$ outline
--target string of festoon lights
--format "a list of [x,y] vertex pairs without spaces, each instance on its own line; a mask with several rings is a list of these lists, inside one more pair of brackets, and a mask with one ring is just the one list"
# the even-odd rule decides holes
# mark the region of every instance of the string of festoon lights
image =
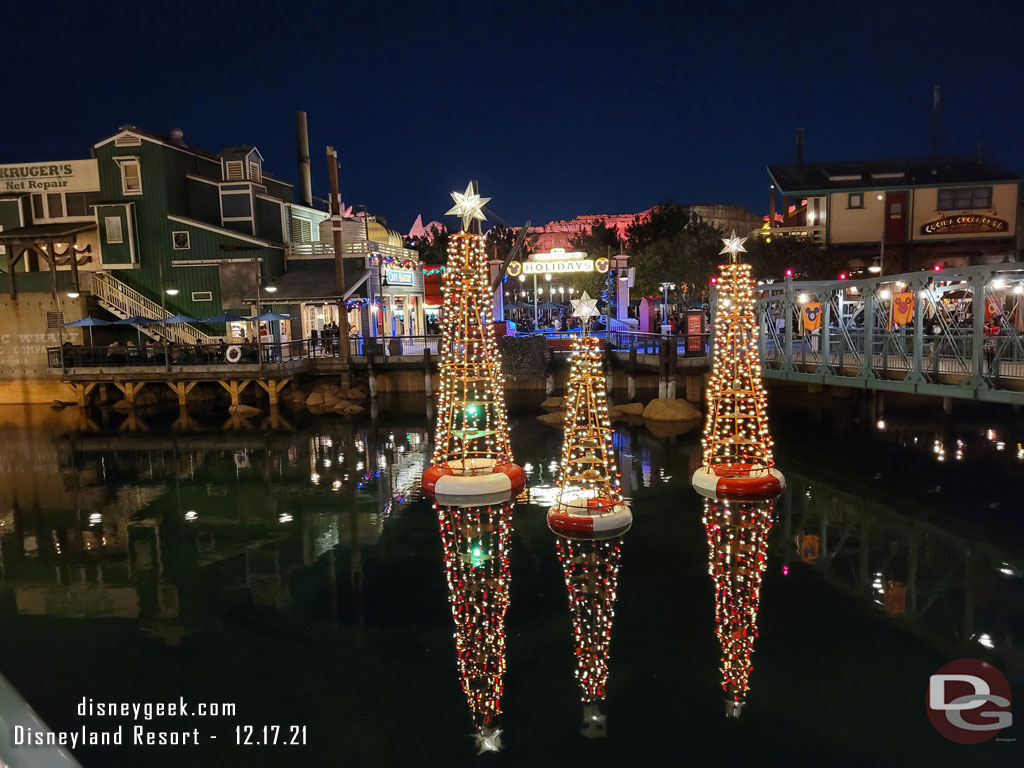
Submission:
[[730,262],[720,266],[721,277],[716,283],[718,302],[715,318],[711,377],[706,393],[707,413],[702,440],[702,467],[694,473],[693,483],[697,490],[707,493],[769,494],[779,492],[784,485],[784,476],[774,468],[773,441],[769,432],[766,391],[763,385],[757,338],[758,330],[750,265],[738,262],[745,238],[737,238],[734,232],[732,237],[723,239],[726,245],[722,252],[730,254]]
[[472,717],[478,751],[498,751],[501,747],[501,730],[498,726],[506,663],[504,618],[509,604],[510,571],[508,558],[511,538],[513,501],[505,504],[462,508],[435,504],[438,515],[449,601],[455,625],[454,635],[460,679]]
[[709,552],[709,572],[714,582],[716,635],[721,646],[721,662],[722,688],[726,695],[727,715],[738,718],[748,693],[754,643],[757,636],[757,619],[763,573],[766,567],[768,540],[773,506],[771,501],[730,501],[705,498],[703,519]]

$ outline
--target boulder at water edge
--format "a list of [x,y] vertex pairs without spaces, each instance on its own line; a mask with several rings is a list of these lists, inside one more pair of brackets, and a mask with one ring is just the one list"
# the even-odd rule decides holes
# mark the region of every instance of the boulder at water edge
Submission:
[[660,398],[651,401],[643,410],[642,415],[645,420],[654,421],[682,422],[691,421],[699,421],[702,417],[701,412],[693,405],[685,400]]

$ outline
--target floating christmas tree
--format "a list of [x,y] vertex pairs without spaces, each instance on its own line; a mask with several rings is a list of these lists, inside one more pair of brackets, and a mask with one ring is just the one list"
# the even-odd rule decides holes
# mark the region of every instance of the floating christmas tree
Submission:
[[772,505],[771,501],[740,501],[714,500],[706,498],[704,502],[704,522],[709,551],[709,572],[713,579],[715,594],[716,633],[722,649],[721,658],[722,687],[726,695],[727,716],[738,718],[745,703],[749,687],[754,642],[757,636],[757,620],[763,571],[766,567],[768,541],[767,536],[771,525]]
[[472,181],[464,194],[452,192],[456,205],[449,211],[463,218],[463,231],[449,236],[447,268],[444,273],[443,286],[441,354],[435,447],[431,466],[424,473],[422,483],[427,492],[471,496],[510,490],[524,485],[525,477],[521,468],[514,464],[509,442],[501,357],[492,326],[492,292],[479,222],[485,219],[482,208],[491,198],[481,198]]
[[460,679],[471,712],[478,753],[501,750],[501,729],[499,725],[505,658],[505,640],[504,619],[509,603],[509,554],[513,502],[500,505],[465,507],[435,505],[438,514],[449,600],[455,625],[455,639]]
[[[612,432],[608,411],[606,387],[599,338],[583,335],[573,339],[570,372],[567,390],[558,501],[548,512],[548,525],[557,533],[609,535],[627,530],[632,520],[631,512],[621,496],[612,444]],[[580,299],[573,301],[574,315],[584,322],[597,315],[596,301],[584,293]]]
[[709,496],[766,497],[777,495],[784,486],[784,477],[774,466],[773,445],[768,426],[767,401],[758,354],[757,325],[750,265],[738,262],[738,254],[745,251],[743,244],[747,238],[737,238],[734,230],[721,252],[729,254],[729,262],[720,266],[721,276],[717,284],[718,302],[715,320],[712,370],[707,395],[708,411],[704,429],[702,467],[694,473],[692,482],[696,490]]
[[600,738],[606,735],[606,716],[601,713],[599,705],[606,697],[606,686],[609,674],[609,656],[621,557],[622,539],[581,540],[559,535],[557,542],[557,553],[562,566],[569,598],[576,662],[575,675],[582,691],[583,713],[583,728],[580,733],[589,738]]

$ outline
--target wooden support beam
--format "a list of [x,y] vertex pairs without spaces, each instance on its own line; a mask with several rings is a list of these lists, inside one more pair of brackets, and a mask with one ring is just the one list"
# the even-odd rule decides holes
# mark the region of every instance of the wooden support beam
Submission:
[[138,393],[144,388],[147,383],[146,381],[130,382],[121,382],[113,381],[114,385],[121,391],[124,397],[125,401],[134,407],[135,398]]
[[198,381],[164,381],[177,395],[179,407],[183,408],[187,406],[187,396],[198,383]]
[[281,391],[290,381],[292,377],[288,377],[283,379],[265,380],[257,380],[257,384],[267,392],[270,406],[276,406],[279,401],[279,395]]
[[240,394],[246,389],[248,385],[252,383],[252,380],[246,380],[242,381],[232,380],[227,381],[218,379],[218,383],[231,395],[231,405],[240,405]]
[[73,383],[71,385],[76,395],[77,403],[80,407],[84,407],[87,405],[89,395],[97,385],[97,382],[85,383]]

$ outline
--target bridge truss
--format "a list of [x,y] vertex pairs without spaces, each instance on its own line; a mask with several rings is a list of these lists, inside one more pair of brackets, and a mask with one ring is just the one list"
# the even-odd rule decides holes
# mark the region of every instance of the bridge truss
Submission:
[[756,304],[760,325],[759,344],[764,376],[771,378],[999,402],[1024,403],[1024,261],[849,280],[758,283]]

